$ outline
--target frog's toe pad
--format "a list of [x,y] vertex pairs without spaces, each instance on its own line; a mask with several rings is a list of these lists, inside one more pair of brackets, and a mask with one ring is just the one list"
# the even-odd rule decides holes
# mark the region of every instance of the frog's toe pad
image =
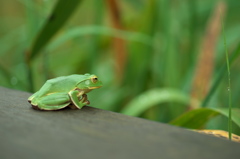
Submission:
[[86,105],[89,105],[90,103],[89,99],[88,101],[87,99],[85,102]]

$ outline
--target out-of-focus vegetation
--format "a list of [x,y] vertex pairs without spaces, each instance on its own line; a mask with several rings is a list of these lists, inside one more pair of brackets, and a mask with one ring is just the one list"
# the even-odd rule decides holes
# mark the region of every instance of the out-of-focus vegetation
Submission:
[[[103,81],[104,87],[89,94],[89,98],[92,106],[131,115],[190,128],[206,128],[227,130],[228,89],[232,90],[233,122],[233,132],[240,135],[240,115],[239,110],[240,78],[239,74],[240,30],[239,12],[240,2],[233,0],[222,1],[216,0],[184,0],[180,1],[168,0],[107,0],[103,1],[97,0],[71,0],[67,1],[45,0],[9,0],[0,2],[0,85],[15,89],[32,92],[38,90],[47,79],[65,75],[75,74],[94,73]],[[231,68],[231,84],[232,88],[228,88],[227,71],[223,38],[221,32],[221,17],[224,23]]]

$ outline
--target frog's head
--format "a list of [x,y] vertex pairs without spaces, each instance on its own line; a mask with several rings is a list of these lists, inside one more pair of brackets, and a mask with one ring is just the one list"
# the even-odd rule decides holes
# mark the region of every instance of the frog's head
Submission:
[[85,75],[84,79],[77,84],[77,88],[82,89],[92,90],[95,89],[102,87],[102,85],[103,85],[101,81],[99,81],[97,76],[95,75],[85,74],[84,77]]

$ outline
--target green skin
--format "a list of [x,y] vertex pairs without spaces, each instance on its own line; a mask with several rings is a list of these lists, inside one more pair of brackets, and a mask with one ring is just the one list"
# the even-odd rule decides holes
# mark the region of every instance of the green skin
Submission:
[[84,106],[90,104],[90,103],[87,99],[87,97],[86,93],[90,92],[91,90],[96,89],[102,87],[102,82],[98,80],[96,75],[85,74],[83,75],[74,75],[58,77],[53,79],[48,80],[42,87],[41,89],[32,95],[28,98],[28,102],[32,105],[34,109],[47,110],[58,110],[64,108],[68,106],[73,109],[80,109]]

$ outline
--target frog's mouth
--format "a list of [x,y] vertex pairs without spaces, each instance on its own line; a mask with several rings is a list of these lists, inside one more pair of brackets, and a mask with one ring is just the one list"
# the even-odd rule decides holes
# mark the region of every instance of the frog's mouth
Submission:
[[88,89],[96,89],[101,87],[103,86],[95,86],[91,87],[88,87]]

